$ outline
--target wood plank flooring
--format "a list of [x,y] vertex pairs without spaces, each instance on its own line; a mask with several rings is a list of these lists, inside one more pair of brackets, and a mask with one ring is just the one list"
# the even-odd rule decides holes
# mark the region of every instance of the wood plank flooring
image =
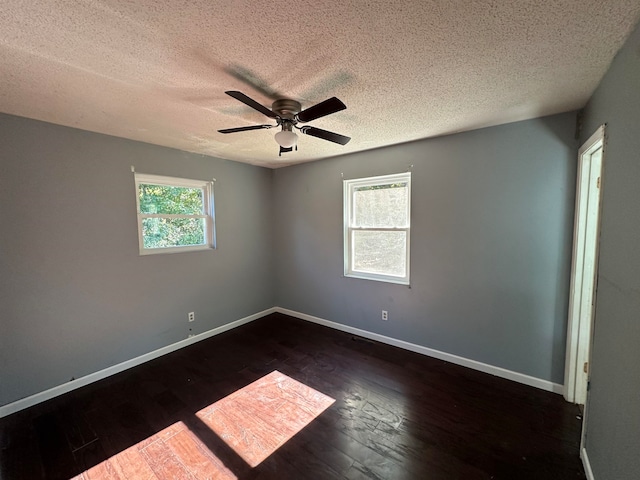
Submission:
[[[523,480],[586,479],[579,457],[580,411],[557,395],[279,314],[274,314],[0,420],[0,478],[4,480],[23,479],[234,479],[317,479]],[[293,407],[271,422],[246,402],[261,397],[264,404],[280,405],[272,394],[232,394],[276,371],[332,399],[317,417],[301,422]],[[300,431],[265,458],[258,454],[254,468],[235,450],[243,442],[251,442],[251,420],[261,416],[265,427],[255,438],[268,445],[267,427],[276,439],[291,428],[290,417],[300,423]],[[231,399],[218,420],[206,415],[215,413],[211,406],[226,398]],[[291,402],[299,393],[284,392]],[[223,422],[230,418],[227,432]],[[237,434],[238,425],[247,430]]]

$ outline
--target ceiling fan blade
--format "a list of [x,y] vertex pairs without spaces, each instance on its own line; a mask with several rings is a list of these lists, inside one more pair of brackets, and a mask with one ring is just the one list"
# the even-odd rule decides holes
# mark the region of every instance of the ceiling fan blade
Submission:
[[350,141],[350,137],[345,136],[335,133],[317,128],[309,126],[305,126],[299,129],[304,134],[312,136],[326,140],[343,145],[345,145]]
[[245,131],[272,128],[278,125],[253,125],[251,126],[239,127],[235,128],[231,128],[218,130],[219,133],[221,133],[225,134]]
[[296,118],[301,122],[308,122],[327,115],[346,109],[346,105],[336,97],[333,97],[308,108],[297,114]]
[[225,93],[232,97],[253,108],[263,114],[271,118],[276,118],[277,116],[274,112],[252,99],[241,92],[237,91],[226,91]]

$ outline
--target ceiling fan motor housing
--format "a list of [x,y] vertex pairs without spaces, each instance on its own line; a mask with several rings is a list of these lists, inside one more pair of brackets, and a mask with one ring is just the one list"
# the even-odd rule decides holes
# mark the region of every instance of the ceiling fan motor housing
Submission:
[[272,111],[276,113],[280,118],[290,120],[295,120],[295,116],[301,111],[301,104],[295,100],[287,99],[280,99],[273,102],[272,107]]

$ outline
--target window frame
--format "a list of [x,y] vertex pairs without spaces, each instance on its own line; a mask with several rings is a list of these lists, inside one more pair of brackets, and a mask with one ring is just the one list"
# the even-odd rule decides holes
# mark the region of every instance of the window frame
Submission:
[[[216,248],[214,193],[213,181],[208,181],[157,175],[134,172],[137,220],[139,247],[139,255],[145,255],[179,253],[196,251],[211,250]],[[139,196],[141,184],[201,189],[203,193],[203,213],[195,215],[187,214],[143,214],[140,210],[140,200]],[[205,218],[204,244],[180,246],[145,248],[142,225],[145,218]]]
[[[344,246],[344,276],[349,277],[405,285],[410,285],[410,241],[411,219],[411,172],[386,175],[347,180],[343,180],[344,236],[343,240]],[[355,214],[355,209],[354,195],[358,187],[383,185],[407,182],[408,195],[407,210],[407,224],[403,227],[357,227],[353,225]],[[359,271],[353,268],[354,251],[353,236],[353,231],[406,231],[406,256],[405,260],[406,270],[404,276]]]

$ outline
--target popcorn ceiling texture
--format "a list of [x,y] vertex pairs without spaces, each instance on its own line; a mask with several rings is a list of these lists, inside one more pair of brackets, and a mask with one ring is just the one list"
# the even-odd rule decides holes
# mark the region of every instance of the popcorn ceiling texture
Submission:
[[[185,0],[4,0],[0,6],[0,108],[2,112],[252,164],[276,167],[476,128],[573,110],[583,107],[640,16],[640,3],[636,0],[536,0],[488,1],[451,0],[393,1],[318,0],[314,2]],[[298,151],[279,156],[273,129],[221,135],[217,129],[269,123],[267,118],[223,93],[227,90],[239,90],[269,107],[275,98],[286,97],[300,101],[304,108],[336,95],[348,109],[309,123],[314,126],[353,137],[348,145],[342,146],[301,134]]]

